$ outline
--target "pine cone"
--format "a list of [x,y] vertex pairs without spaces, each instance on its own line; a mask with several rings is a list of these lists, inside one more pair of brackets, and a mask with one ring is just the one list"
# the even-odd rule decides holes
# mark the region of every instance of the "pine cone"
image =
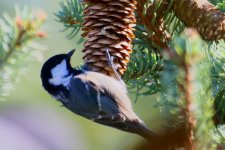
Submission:
[[110,55],[114,57],[114,64],[117,70],[120,75],[124,74],[127,68],[127,64],[130,59],[130,53],[132,52],[132,48],[131,41],[135,37],[133,33],[136,20],[135,21],[135,16],[134,11],[136,8],[136,1],[134,0],[83,0],[83,4],[88,4],[84,11],[85,16],[83,25],[83,29],[81,29],[85,32],[81,35],[87,39],[84,44],[84,48],[83,50],[84,56],[83,58],[90,70],[100,72],[110,76],[114,76],[113,70],[109,66],[106,57],[106,49],[109,48]]
[[173,1],[173,7],[172,7],[176,15],[185,25],[187,27],[195,28],[199,32],[203,39],[217,41],[221,39],[225,39],[225,15],[217,9],[217,7],[213,5],[207,0],[177,0]]

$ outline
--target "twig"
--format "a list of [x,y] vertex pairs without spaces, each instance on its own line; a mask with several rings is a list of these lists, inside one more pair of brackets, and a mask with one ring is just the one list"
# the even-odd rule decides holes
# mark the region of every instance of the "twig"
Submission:
[[17,37],[15,42],[10,48],[8,51],[8,52],[5,57],[1,60],[0,61],[0,69],[2,69],[2,68],[7,61],[13,53],[14,52],[16,47],[19,46],[21,46],[21,41],[19,40],[21,40],[23,36],[27,31],[24,29],[25,30],[21,30],[18,35],[18,37]]

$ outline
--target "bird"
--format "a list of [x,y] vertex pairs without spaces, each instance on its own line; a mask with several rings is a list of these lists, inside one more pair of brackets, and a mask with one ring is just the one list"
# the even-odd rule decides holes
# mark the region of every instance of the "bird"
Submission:
[[54,98],[60,102],[68,109],[74,113],[88,119],[100,124],[112,127],[124,131],[137,134],[143,137],[148,140],[154,139],[155,135],[134,112],[132,106],[131,102],[129,98],[126,86],[124,82],[120,77],[115,68],[113,62],[113,56],[111,56],[108,49],[106,51],[106,56],[108,60],[108,63],[116,75],[116,78],[111,77],[104,74],[85,69],[76,69],[71,66],[70,62],[71,58],[75,51],[75,49],[65,54],[58,54],[50,58],[43,64],[40,75],[42,83],[43,88]]

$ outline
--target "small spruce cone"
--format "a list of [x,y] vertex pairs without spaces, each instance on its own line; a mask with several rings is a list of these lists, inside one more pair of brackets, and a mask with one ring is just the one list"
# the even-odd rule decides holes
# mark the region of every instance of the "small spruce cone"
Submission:
[[83,58],[90,70],[103,73],[110,76],[115,76],[112,70],[109,66],[106,57],[106,49],[109,48],[110,55],[114,57],[114,64],[117,70],[120,75],[124,74],[127,68],[127,64],[130,59],[130,54],[132,51],[132,47],[131,42],[134,37],[134,33],[133,33],[136,20],[135,21],[135,16],[134,11],[136,8],[136,0],[83,0],[83,3],[88,5],[84,11],[85,16],[83,25],[83,29],[81,29],[85,32],[81,35],[87,39],[84,44],[84,48],[83,50],[84,56]]

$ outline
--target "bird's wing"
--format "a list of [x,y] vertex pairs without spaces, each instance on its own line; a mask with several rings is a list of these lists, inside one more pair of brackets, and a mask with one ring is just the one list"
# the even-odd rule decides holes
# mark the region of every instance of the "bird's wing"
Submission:
[[96,90],[100,90],[102,92],[101,95],[103,97],[105,96],[106,98],[102,98],[102,103],[104,103],[108,104],[112,103],[117,106],[120,112],[121,113],[128,118],[138,118],[135,113],[133,113],[131,102],[127,94],[127,90],[124,82],[122,81],[115,80],[114,78],[95,72],[88,72],[87,73],[77,76],[80,78],[84,81],[91,81],[92,84],[93,82],[93,86]]
[[108,116],[116,114],[121,113],[117,104],[115,100],[107,93],[105,89],[96,86],[96,84],[90,81],[85,81],[78,77],[75,77],[75,78],[71,80],[70,87],[71,104],[72,104],[69,109],[83,116],[87,115],[89,115],[85,117],[91,119],[97,118],[102,115],[108,115]]

